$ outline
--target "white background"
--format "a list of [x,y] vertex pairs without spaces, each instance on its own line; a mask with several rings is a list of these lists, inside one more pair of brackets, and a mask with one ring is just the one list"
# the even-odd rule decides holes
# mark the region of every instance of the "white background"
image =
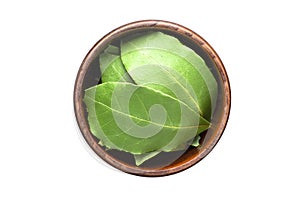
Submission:
[[[299,91],[300,83],[299,79],[300,14],[297,1],[211,1],[155,1],[47,1],[0,1],[0,118],[1,122],[0,137],[0,199],[152,199],[159,196],[168,199],[300,199],[300,170]],[[73,112],[72,92],[77,71],[88,50],[105,34],[121,25],[141,19],[160,19],[172,21],[183,25],[193,30],[205,38],[215,49],[223,61],[231,81],[232,95],[232,106],[230,118],[225,132],[215,149],[203,160],[193,167],[179,174],[160,178],[146,178],[125,174],[109,167],[98,161],[88,152],[80,139]]]

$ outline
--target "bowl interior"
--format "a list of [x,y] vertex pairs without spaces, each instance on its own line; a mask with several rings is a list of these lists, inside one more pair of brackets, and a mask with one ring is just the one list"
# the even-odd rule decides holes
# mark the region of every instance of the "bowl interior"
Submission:
[[[190,30],[176,24],[160,21],[143,21],[126,25],[113,31],[100,40],[92,49],[86,57],[82,64],[76,81],[74,94],[75,112],[79,127],[85,139],[94,152],[107,162],[117,168],[126,172],[139,175],[154,176],[166,175],[186,169],[199,161],[209,153],[215,145],[221,136],[225,127],[229,115],[230,99],[230,92],[228,79],[224,68],[221,61],[217,55],[207,42]],[[212,118],[212,127],[201,134],[200,146],[196,148],[192,147],[182,151],[165,153],[161,153],[157,156],[147,161],[138,167],[136,166],[132,155],[128,153],[116,150],[106,150],[98,144],[99,140],[91,134],[88,125],[86,107],[83,101],[84,90],[90,87],[101,83],[101,75],[99,65],[99,54],[110,44],[118,45],[121,38],[134,34],[148,32],[150,31],[160,31],[173,36],[180,40],[184,44],[192,49],[203,58],[217,80],[218,86],[218,90],[217,105]]]

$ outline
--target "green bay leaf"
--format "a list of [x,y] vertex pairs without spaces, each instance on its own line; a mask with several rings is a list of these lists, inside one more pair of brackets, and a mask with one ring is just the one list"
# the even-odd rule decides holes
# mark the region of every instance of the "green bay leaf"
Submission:
[[128,152],[134,156],[137,166],[154,157],[162,151],[167,152],[183,150],[190,146],[199,146],[200,133],[210,128],[210,121],[215,107],[218,89],[216,80],[202,58],[191,49],[181,44],[178,39],[160,32],[149,32],[145,34],[132,35],[121,41],[121,47],[110,45],[100,54],[99,58],[102,84],[90,88],[85,91],[84,101],[87,107],[90,130],[99,140],[99,144],[109,149],[115,149]]
[[198,112],[210,122],[213,108],[214,110],[217,94],[217,83],[212,74],[201,57],[198,55],[191,49],[181,44],[179,40],[173,37],[160,32],[151,32],[129,40],[124,39],[121,43],[121,58],[125,68],[135,82],[140,85],[147,85],[157,90],[157,84],[160,84],[169,89],[174,95],[170,94],[167,90],[160,90],[186,103],[189,107]]
[[200,141],[201,137],[200,135],[197,135],[193,140],[191,144],[191,146],[198,147],[200,145]]
[[133,82],[124,67],[120,57],[120,50],[119,48],[115,46],[109,45],[99,57],[100,68],[101,74],[101,79],[102,83],[107,82]]
[[135,154],[134,157],[136,165],[138,166],[145,162],[146,161],[154,157],[160,153],[162,151],[155,151],[151,152],[143,154]]
[[210,123],[187,106],[176,99],[168,95],[147,86],[138,86],[130,83],[120,82],[107,82],[88,89],[85,92],[84,102],[87,106],[87,110],[89,115],[89,123],[92,133],[101,140],[102,144],[109,147],[135,154],[142,154],[157,151],[171,151],[180,145],[194,138],[197,134],[199,127],[204,130],[210,127]]

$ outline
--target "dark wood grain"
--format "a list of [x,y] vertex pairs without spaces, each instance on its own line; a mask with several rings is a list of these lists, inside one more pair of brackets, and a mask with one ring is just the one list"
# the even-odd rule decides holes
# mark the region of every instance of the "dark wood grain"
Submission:
[[[100,40],[99,40],[89,52],[83,61],[78,72],[74,88],[74,107],[76,119],[80,130],[84,138],[93,151],[106,162],[120,170],[132,174],[144,176],[163,176],[173,174],[184,170],[192,166],[201,160],[212,150],[219,140],[222,135],[227,123],[230,111],[231,99],[230,85],[226,71],[220,58],[210,45],[200,36],[189,29],[177,24],[165,21],[155,20],[145,20],[131,23],[120,27],[107,34]],[[218,108],[219,112],[217,121],[201,142],[201,146],[197,148],[190,148],[178,159],[169,165],[162,167],[138,167],[127,163],[115,158],[98,145],[98,140],[91,134],[85,114],[85,108],[83,102],[83,83],[87,72],[92,62],[109,43],[123,35],[133,33],[139,30],[163,30],[187,37],[196,45],[200,47],[205,51],[216,67],[220,82],[219,82],[222,93]]]

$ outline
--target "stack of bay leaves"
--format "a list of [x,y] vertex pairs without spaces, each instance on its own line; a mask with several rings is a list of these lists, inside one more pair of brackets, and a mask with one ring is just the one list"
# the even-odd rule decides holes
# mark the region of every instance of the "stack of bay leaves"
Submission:
[[133,155],[137,166],[162,152],[170,152],[183,150],[191,146],[199,146],[200,133],[208,129],[211,125],[212,114],[215,107],[218,89],[216,80],[202,58],[191,49],[184,45],[176,38],[161,32],[148,32],[121,39],[119,46],[109,45],[99,56],[101,76],[101,83],[85,90],[84,101],[87,107],[88,115],[88,121],[92,134],[99,139],[99,144],[108,150],[113,149],[127,152]]

